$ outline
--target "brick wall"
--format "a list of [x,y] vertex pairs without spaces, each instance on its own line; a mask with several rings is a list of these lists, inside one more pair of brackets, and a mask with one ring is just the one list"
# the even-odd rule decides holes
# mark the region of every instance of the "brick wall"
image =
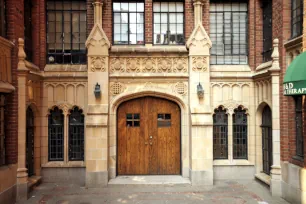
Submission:
[[17,163],[18,149],[18,97],[17,74],[18,52],[18,38],[23,38],[24,33],[23,22],[24,24],[23,15],[23,1],[15,0],[6,1],[6,5],[7,33],[7,39],[15,43],[15,45],[12,50],[12,60],[11,64],[12,70],[12,84],[17,89],[13,93],[8,95],[7,100],[7,106],[6,133],[6,160],[8,164],[12,164]]

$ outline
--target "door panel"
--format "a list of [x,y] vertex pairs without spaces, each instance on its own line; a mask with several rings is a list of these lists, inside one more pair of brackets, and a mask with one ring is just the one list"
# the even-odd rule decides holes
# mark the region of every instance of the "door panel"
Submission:
[[272,116],[271,109],[267,106],[266,106],[263,111],[262,118],[262,126],[261,124],[262,130],[262,140],[263,160],[263,172],[269,175],[270,175],[270,172],[272,164]]
[[[151,97],[144,97],[142,98],[134,99],[121,104],[118,110],[118,175],[155,175],[180,174],[180,110],[177,104],[163,99]],[[139,126],[135,126],[136,119],[134,117],[135,114],[139,114]]]

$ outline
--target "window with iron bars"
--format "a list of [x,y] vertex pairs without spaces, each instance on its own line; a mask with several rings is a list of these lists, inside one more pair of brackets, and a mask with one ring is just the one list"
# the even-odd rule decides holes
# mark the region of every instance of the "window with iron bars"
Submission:
[[63,111],[56,107],[54,109],[50,111],[50,114],[48,120],[48,124],[49,136],[48,134],[49,140],[49,161],[64,161],[64,118]]
[[185,43],[184,36],[184,2],[163,2],[157,1],[153,3],[153,11],[154,19],[153,17],[154,25],[154,44],[162,44],[181,45]]
[[113,2],[113,28],[113,43],[117,45],[128,44],[134,45],[139,44],[144,44],[144,2],[138,2],[132,1],[134,2]]
[[5,13],[6,9],[5,0],[0,0],[0,36],[5,38],[6,36],[6,20],[5,15],[6,11]]
[[248,62],[248,21],[248,4],[245,2],[238,2],[233,1],[233,2],[223,3],[225,2],[210,2],[210,36],[212,43],[211,56],[210,60],[211,64],[247,64]]
[[219,108],[215,110],[215,112],[213,116],[213,158],[216,159],[228,159],[228,115],[226,114],[226,110],[223,110],[221,106]]
[[86,50],[85,46],[86,36],[86,1],[49,1],[47,3],[47,62],[49,63],[68,64],[66,63],[75,64],[82,64],[86,63]]
[[0,95],[0,166],[3,165],[5,165],[5,99],[4,95]]
[[304,144],[303,125],[303,104],[303,96],[299,96],[295,97],[295,113],[296,131],[296,156],[300,158],[303,158],[304,156]]
[[76,107],[74,109],[70,111],[69,120],[69,160],[72,161],[83,161],[84,159],[84,115],[82,111]]
[[248,128],[246,111],[241,108],[243,107],[238,107],[238,108],[234,110],[233,119],[233,159],[247,159],[248,157],[248,132]]
[[266,62],[271,60],[272,50],[272,1],[268,0],[264,0],[262,3],[263,17],[263,53],[262,51],[263,58],[263,62]]
[[291,8],[291,38],[294,38],[299,36],[302,35],[303,31],[303,0],[292,0],[291,3],[292,3]]

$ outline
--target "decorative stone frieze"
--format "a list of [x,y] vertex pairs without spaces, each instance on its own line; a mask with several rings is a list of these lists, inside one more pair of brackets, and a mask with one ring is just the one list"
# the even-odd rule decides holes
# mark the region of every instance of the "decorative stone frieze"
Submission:
[[179,94],[183,96],[187,94],[188,90],[188,86],[183,82],[178,82],[174,84],[173,87],[173,92]]
[[231,100],[224,101],[222,104],[222,106],[226,109],[229,114],[233,114],[234,113],[234,109],[238,108],[239,106],[243,107],[243,109],[247,111],[247,107],[246,109],[245,105],[243,105],[234,100],[230,99]]
[[231,87],[236,86],[240,86],[238,87],[246,86],[244,85],[250,86],[251,83],[249,82],[234,82],[236,83],[232,82],[212,82],[211,85],[211,87],[218,86],[222,88],[222,87],[227,86]]
[[207,63],[207,57],[192,57],[192,67],[193,71],[195,71],[202,72],[207,71],[208,64]]
[[91,71],[96,72],[94,71],[98,71],[105,72],[106,70],[106,57],[90,57],[91,59]]
[[110,92],[113,96],[116,95],[120,94],[120,93],[124,92],[125,88],[126,88],[125,85],[119,82],[114,82],[116,83],[112,83],[110,86]]
[[168,73],[187,73],[188,71],[188,57],[111,57],[110,60],[110,72],[113,73]]

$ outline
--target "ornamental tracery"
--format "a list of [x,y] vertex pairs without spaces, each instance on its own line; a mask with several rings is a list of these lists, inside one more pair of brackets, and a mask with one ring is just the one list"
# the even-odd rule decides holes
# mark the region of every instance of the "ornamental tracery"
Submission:
[[115,57],[117,58],[110,58],[110,70],[112,73],[117,72],[122,72],[120,73],[124,72],[124,60],[121,58]]
[[166,72],[170,73],[171,71],[172,64],[172,60],[169,58],[157,58],[158,72]]
[[205,57],[192,57],[192,67],[193,71],[203,72],[207,70],[208,63],[207,62],[207,58]]
[[91,71],[95,72],[96,71],[100,71],[102,72],[106,71],[106,58],[104,57],[91,57]]

